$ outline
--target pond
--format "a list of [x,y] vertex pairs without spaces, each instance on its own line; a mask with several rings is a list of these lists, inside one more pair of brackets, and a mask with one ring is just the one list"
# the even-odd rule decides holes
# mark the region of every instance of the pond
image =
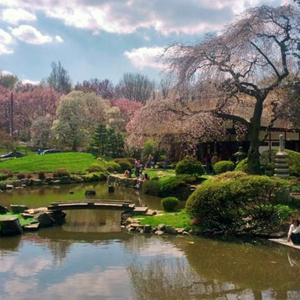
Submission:
[[[60,227],[42,229],[35,233],[0,239],[0,299],[50,299],[207,299],[262,299],[266,300],[281,299],[300,299],[300,252],[261,240],[252,241],[209,239],[199,237],[163,236],[130,234],[121,230],[119,226],[121,212],[113,211],[81,210],[83,211],[67,211],[66,223]],[[84,199],[84,190],[94,188],[97,193],[96,197],[106,199],[131,200],[140,205],[147,205],[153,208],[159,208],[159,199],[145,196],[137,191],[126,189],[116,189],[115,194],[109,194],[104,183],[93,185],[82,185],[36,188],[5,192],[0,195],[0,205],[25,204],[30,207],[47,206],[50,202]],[[75,194],[68,194],[71,189]]]

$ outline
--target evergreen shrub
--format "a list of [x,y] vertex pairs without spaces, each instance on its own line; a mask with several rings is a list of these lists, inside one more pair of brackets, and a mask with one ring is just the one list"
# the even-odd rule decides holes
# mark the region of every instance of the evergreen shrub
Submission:
[[247,173],[249,173],[248,164],[248,158],[244,158],[246,159],[241,160],[236,166],[234,170],[237,171],[241,171]]
[[106,175],[101,172],[92,172],[84,176],[84,181],[86,182],[90,182],[103,181],[107,179]]
[[150,180],[143,182],[142,189],[145,194],[148,194],[154,196],[160,196],[161,194],[161,184],[159,180]]
[[179,200],[175,197],[169,197],[165,198],[161,200],[161,204],[163,207],[164,211],[169,212],[174,211],[178,205],[179,204]]
[[106,168],[98,163],[94,163],[87,169],[88,173],[97,172],[105,172],[106,170]]
[[214,168],[215,173],[218,174],[224,173],[228,171],[233,171],[235,167],[235,164],[231,161],[220,161],[216,163],[213,168]]
[[122,172],[125,172],[126,170],[131,171],[133,167],[133,166],[130,162],[129,160],[122,158],[117,158],[113,160],[113,161],[117,163],[121,166]]
[[283,222],[286,215],[278,212],[278,204],[284,204],[285,200],[279,196],[283,194],[288,184],[286,181],[278,178],[270,178],[266,176],[250,175],[224,180],[209,180],[204,184],[199,186],[195,192],[190,196],[186,204],[187,211],[190,216],[196,218],[197,222],[203,229],[229,231],[235,232],[241,230],[246,224],[254,231],[260,231],[269,230],[278,226]]
[[205,171],[201,163],[201,162],[190,156],[187,156],[177,164],[175,170],[176,174],[188,174],[196,176],[200,176],[204,174],[205,172]]
[[114,172],[120,173],[122,172],[122,168],[121,168],[120,164],[117,163],[113,161],[109,162],[107,162],[106,165],[106,170],[111,173]]
[[[219,175],[214,176],[212,179],[212,180],[217,181],[231,180],[240,179],[242,177],[248,176],[248,174],[244,172],[240,171],[230,171],[223,173]],[[208,182],[210,181],[205,181]]]

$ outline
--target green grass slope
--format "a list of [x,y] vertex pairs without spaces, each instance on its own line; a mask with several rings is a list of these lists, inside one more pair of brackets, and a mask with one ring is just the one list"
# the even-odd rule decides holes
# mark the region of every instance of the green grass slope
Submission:
[[17,158],[6,160],[0,160],[0,169],[8,169],[14,172],[29,172],[33,173],[38,171],[43,170],[47,172],[52,172],[59,168],[64,168],[68,169],[72,173],[84,173],[86,170],[95,160],[93,155],[89,153],[84,153],[69,152],[65,153],[58,153],[42,155],[38,155],[26,156],[21,158]]

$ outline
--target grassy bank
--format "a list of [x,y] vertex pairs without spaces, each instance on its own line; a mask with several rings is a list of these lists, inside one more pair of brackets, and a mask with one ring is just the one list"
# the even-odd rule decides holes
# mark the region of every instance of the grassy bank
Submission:
[[56,153],[44,155],[33,155],[27,156],[20,158],[15,158],[7,160],[0,160],[0,169],[8,169],[16,173],[21,172],[27,172],[34,173],[40,170],[43,170],[47,172],[52,172],[59,168],[64,168],[68,169],[72,173],[85,173],[86,170],[95,160],[93,155],[89,153],[84,153],[68,152],[66,153]]
[[151,225],[152,227],[157,226],[161,224],[168,225],[172,226],[176,228],[181,228],[190,229],[190,221],[191,221],[190,217],[186,214],[185,210],[180,210],[182,211],[174,212],[164,212],[163,214],[154,216],[136,216],[133,218],[137,218],[141,219],[140,224],[143,225]]

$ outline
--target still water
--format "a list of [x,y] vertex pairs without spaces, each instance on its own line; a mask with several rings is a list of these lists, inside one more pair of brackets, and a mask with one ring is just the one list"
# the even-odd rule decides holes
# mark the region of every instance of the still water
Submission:
[[[39,299],[146,299],[209,299],[228,300],[243,299],[247,300],[258,299],[270,300],[279,299],[300,299],[300,251],[279,246],[260,240],[250,242],[244,241],[228,241],[196,237],[162,236],[129,234],[120,230],[120,212],[112,211],[84,210],[80,211],[67,211],[66,223],[62,226],[44,229],[37,232],[9,238],[0,238],[0,299],[16,300]],[[50,202],[84,199],[84,191],[89,188],[97,189],[97,198],[109,199],[131,200],[140,205],[147,205],[153,208],[159,208],[159,199],[145,196],[133,190],[119,189],[113,194],[107,194],[107,185],[100,184],[93,186],[81,185],[38,188],[7,192],[0,195],[0,205],[25,204],[30,207],[47,206]],[[73,195],[69,195],[69,190],[75,191]]]

